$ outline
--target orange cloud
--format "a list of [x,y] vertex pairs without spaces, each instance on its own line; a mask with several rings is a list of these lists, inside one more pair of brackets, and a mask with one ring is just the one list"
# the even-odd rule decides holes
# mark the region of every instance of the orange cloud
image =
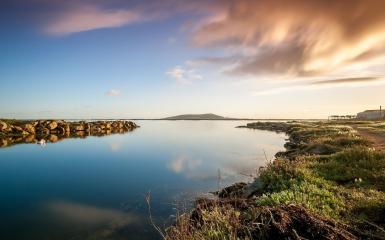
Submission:
[[219,47],[243,53],[243,58],[238,59],[238,65],[234,69],[234,73],[244,73],[253,74],[268,73],[298,75],[317,75],[337,71],[345,66],[379,58],[384,55],[385,39],[385,2],[381,0],[354,0],[350,1],[340,0],[329,1],[321,0],[239,0],[237,1],[222,1],[223,8],[217,11],[215,15],[203,22],[193,34],[193,43],[200,47]]

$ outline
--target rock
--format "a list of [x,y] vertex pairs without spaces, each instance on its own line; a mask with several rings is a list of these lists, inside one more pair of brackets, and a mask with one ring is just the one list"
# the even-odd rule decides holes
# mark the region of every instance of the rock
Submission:
[[75,132],[78,131],[84,131],[85,129],[84,125],[82,124],[74,124],[70,126],[71,130]]
[[12,126],[11,129],[12,127],[12,132],[16,134],[21,134],[24,130],[23,131],[22,127],[18,126]]
[[134,128],[138,126],[134,123],[134,122],[130,121],[128,122],[131,128]]
[[70,125],[67,123],[59,123],[58,126],[61,130],[63,133],[61,134],[68,133],[71,131]]
[[50,132],[50,130],[46,128],[42,127],[41,128],[37,128],[36,131],[37,134],[42,135],[48,135]]
[[57,128],[58,125],[56,121],[53,121],[49,123],[48,122],[47,127],[49,130],[53,130],[53,129]]
[[62,126],[58,126],[60,127],[56,127],[58,128],[56,129],[58,134],[63,135],[66,133],[66,129]]
[[3,131],[8,128],[8,125],[4,122],[0,121],[0,131]]
[[244,193],[244,189],[247,185],[246,183],[240,182],[241,183],[236,183],[228,187],[224,188],[218,192],[218,197],[221,198],[236,198],[242,196]]
[[24,123],[23,130],[31,134],[34,134],[35,132],[35,127],[31,124],[25,124]]
[[84,126],[85,131],[90,131],[91,129],[91,124],[89,123],[85,123],[83,124]]

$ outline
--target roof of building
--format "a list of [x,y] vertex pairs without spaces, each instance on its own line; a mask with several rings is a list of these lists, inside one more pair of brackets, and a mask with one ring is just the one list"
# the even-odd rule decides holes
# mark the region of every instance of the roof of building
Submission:
[[[363,111],[363,113],[372,112],[380,112],[380,110],[378,109],[376,110],[367,110]],[[384,110],[381,110],[382,113]]]

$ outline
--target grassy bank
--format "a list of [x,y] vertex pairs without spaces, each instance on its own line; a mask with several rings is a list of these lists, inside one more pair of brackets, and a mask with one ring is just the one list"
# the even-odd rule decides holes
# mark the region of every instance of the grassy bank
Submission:
[[216,200],[201,199],[197,200],[195,209],[189,213],[181,214],[174,225],[166,230],[166,239],[385,239],[385,153],[372,148],[372,143],[359,136],[352,126],[358,125],[371,128],[382,128],[383,125],[364,122],[355,123],[317,122],[292,122],[290,123],[260,123],[248,124],[249,128],[286,132],[290,140],[285,145],[286,151],[277,154],[276,160],[260,170],[259,176],[250,184],[239,184],[223,189]]

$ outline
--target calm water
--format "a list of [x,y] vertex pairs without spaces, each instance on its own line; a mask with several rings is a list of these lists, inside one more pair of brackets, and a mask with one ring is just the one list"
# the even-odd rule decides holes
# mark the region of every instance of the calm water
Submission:
[[43,147],[33,144],[22,144],[0,150],[0,240],[33,239],[43,240],[50,239],[158,239],[158,236],[149,224],[147,206],[144,199],[147,194],[151,192],[151,205],[154,218],[161,225],[171,223],[177,210],[187,207],[195,197],[217,189],[240,180],[251,180],[244,175],[255,173],[255,169],[266,164],[265,152],[269,161],[276,152],[283,149],[285,135],[264,131],[234,128],[247,122],[240,121],[136,121],[142,127],[128,134],[102,137],[89,137],[85,139],[69,139]]

